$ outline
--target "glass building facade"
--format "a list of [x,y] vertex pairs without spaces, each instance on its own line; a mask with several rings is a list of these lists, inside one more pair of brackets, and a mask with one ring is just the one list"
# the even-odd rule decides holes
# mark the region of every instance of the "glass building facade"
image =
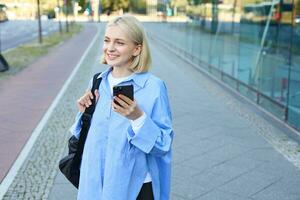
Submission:
[[300,131],[300,0],[271,0],[267,1],[259,0],[233,0],[221,1],[213,0],[211,1],[194,1],[194,5],[187,6],[183,14],[189,17],[188,23],[170,22],[160,24],[161,28],[153,33],[198,65],[262,107],[266,110]]

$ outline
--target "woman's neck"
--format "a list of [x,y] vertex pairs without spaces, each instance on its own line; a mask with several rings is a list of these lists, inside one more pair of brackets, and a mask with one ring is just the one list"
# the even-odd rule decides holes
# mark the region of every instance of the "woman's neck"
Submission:
[[112,73],[111,71],[113,77],[116,78],[120,78],[130,76],[133,72],[130,70],[126,68],[120,67],[113,67]]

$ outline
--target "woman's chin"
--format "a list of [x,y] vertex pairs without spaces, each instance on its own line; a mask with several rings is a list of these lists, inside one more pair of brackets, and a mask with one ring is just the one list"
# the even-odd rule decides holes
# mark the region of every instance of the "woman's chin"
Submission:
[[113,66],[117,65],[117,62],[115,62],[111,60],[108,60],[106,61],[108,65]]

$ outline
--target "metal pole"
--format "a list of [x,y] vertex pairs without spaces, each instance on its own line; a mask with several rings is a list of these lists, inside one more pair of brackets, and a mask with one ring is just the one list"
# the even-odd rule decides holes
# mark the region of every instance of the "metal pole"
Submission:
[[233,9],[232,18],[231,31],[232,35],[235,31],[235,16],[236,12],[237,0],[234,0]]
[[296,1],[292,0],[292,10],[291,23],[290,40],[289,46],[289,50],[288,71],[288,80],[287,91],[287,95],[285,115],[285,120],[287,123],[288,119],[289,112],[290,94],[291,73],[292,67],[292,56],[293,38],[293,34],[295,11],[295,2]]
[[56,17],[58,17],[59,27],[60,34],[62,34],[62,26],[60,16],[61,11],[60,13],[61,8],[60,7],[59,0],[57,0],[58,13],[57,11],[58,16]]
[[99,0],[98,11],[98,22],[102,21],[100,19],[100,17],[102,10],[101,0]]
[[211,31],[212,33],[216,33],[218,25],[218,0],[213,0],[212,11],[212,16],[211,27]]
[[66,31],[68,34],[69,30],[68,17],[68,0],[65,0],[66,16]]
[[[2,49],[1,36],[1,29],[0,30],[0,55],[2,53]],[[1,27],[1,24],[0,26]]]
[[263,55],[263,49],[265,45],[267,33],[268,33],[271,20],[272,16],[272,12],[277,1],[278,0],[272,0],[272,5],[269,12],[266,25],[265,26],[263,34],[260,45],[260,49],[256,57],[254,68],[253,67],[254,71],[252,75],[254,80],[254,81],[258,81],[260,75],[259,73],[261,69],[261,67],[259,67],[259,63],[262,55]]
[[41,1],[37,0],[37,10],[38,14],[37,12],[38,16],[38,23],[39,37],[39,43],[42,43],[42,29],[40,15],[40,2]]
[[204,13],[203,18],[201,24],[203,30],[205,30],[206,22],[206,17],[207,11],[206,4],[204,4]]
[[281,26],[282,10],[283,4],[283,0],[280,0],[278,5],[278,9],[277,13],[278,17],[276,20],[277,24],[276,22],[276,30],[275,34],[276,42],[276,53],[278,53],[279,49],[278,45],[277,45],[279,42],[279,31]]

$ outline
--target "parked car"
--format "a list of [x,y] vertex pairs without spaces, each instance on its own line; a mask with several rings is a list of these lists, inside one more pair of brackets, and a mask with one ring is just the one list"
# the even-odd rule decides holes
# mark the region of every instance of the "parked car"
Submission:
[[5,4],[0,4],[0,22],[7,21],[8,20],[7,13],[6,12],[7,8]]

